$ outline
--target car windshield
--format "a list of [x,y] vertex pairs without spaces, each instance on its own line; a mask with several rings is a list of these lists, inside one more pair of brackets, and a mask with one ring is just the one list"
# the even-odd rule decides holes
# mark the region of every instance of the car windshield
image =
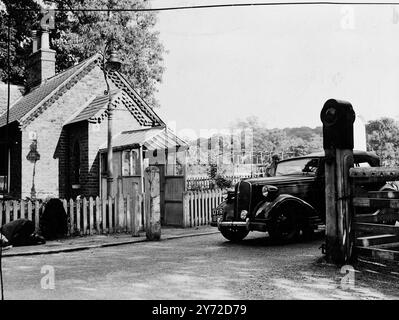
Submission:
[[296,159],[285,161],[278,163],[276,171],[276,176],[291,175],[315,175],[319,164],[319,159],[315,158],[306,158],[304,159]]

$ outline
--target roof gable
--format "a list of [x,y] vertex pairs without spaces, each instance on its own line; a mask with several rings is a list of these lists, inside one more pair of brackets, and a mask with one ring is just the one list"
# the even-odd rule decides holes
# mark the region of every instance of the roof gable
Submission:
[[[82,78],[93,69],[97,64],[102,70],[101,57],[98,53],[63,72],[47,80],[41,85],[22,97],[12,105],[9,111],[9,124],[17,120],[22,128],[32,121],[41,113],[46,109]],[[125,95],[121,99],[127,103],[131,112],[142,125],[155,126],[165,125],[164,123],[151,107],[143,100],[127,81],[119,72],[111,72],[108,76],[116,87],[125,92]],[[0,116],[0,127],[5,126],[7,122],[7,117],[4,111]],[[107,115],[101,115],[102,118]]]
[[124,77],[123,75],[118,72],[113,72],[109,76],[112,81],[119,89],[123,89],[130,97],[141,110],[151,121],[153,126],[163,126],[166,124],[162,120],[157,114],[139,95]]
[[[168,149],[175,148],[178,150],[185,150],[188,148],[188,144],[177,136],[176,134],[166,127],[155,127],[151,128],[147,128],[141,129],[136,130],[124,131],[118,134],[113,137],[113,148],[119,149],[125,147],[132,146],[136,147],[143,146],[144,150],[151,150]],[[101,151],[106,151],[106,143],[101,147]]]
[[[105,120],[108,116],[108,109],[109,95],[99,95],[101,96],[96,96],[89,100],[89,103],[71,117],[65,124],[70,124],[82,121],[87,121],[91,123],[100,123]],[[150,119],[125,91],[120,90],[116,90],[111,93],[111,105],[112,109],[118,109],[118,107],[126,108],[141,126],[146,127],[151,127],[154,125],[154,121]]]
[[[40,107],[46,108],[62,95],[65,91],[69,89],[85,74],[90,71],[96,61],[97,55],[92,57],[49,79],[44,83],[22,97],[12,105],[9,111],[9,123],[16,121],[19,121],[22,126],[26,120],[28,122],[35,117],[34,112]],[[4,112],[0,117],[0,127],[6,125],[6,115]],[[81,73],[85,70],[84,74]]]

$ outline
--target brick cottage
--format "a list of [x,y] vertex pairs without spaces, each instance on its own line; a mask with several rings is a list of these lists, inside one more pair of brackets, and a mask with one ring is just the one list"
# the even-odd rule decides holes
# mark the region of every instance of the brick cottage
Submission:
[[[43,29],[33,40],[33,51],[28,60],[26,93],[11,105],[7,124],[7,112],[1,107],[0,120],[0,196],[19,199],[34,196],[38,198],[54,197],[67,198],[81,196],[94,196],[106,194],[106,158],[108,93],[104,92],[105,85],[101,54],[97,54],[59,74],[55,75],[55,51],[49,48],[49,33]],[[178,174],[185,162],[186,143],[166,128],[165,124],[152,108],[141,98],[120,72],[110,72],[108,76],[112,98],[114,142],[114,192],[130,193],[132,182],[137,182],[142,189],[144,168],[150,164],[165,165],[170,174]]]

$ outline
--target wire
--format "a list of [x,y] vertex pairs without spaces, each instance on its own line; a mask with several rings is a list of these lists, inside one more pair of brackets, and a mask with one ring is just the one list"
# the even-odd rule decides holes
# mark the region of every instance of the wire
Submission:
[[[299,2],[270,2],[248,3],[213,4],[207,5],[178,6],[169,7],[153,8],[95,8],[73,9],[74,8],[65,9],[55,8],[51,10],[62,12],[102,12],[100,11],[108,12],[112,11],[113,12],[148,12],[171,11],[184,10],[199,9],[203,9],[235,7],[244,7],[267,6],[292,6],[315,5],[350,5],[354,6],[356,5],[363,6],[367,5],[372,6],[383,6],[392,5],[394,6],[399,5],[399,2],[387,1],[389,2],[374,2],[370,1],[360,2],[331,1],[301,1]],[[16,8],[15,11],[36,11],[36,10],[20,8]]]
[[[7,152],[9,147],[8,141],[9,137],[9,130],[8,126],[9,122],[10,97],[10,85],[11,81],[10,76],[11,72],[10,51],[11,29],[11,19],[9,15],[8,20],[8,29],[7,34],[8,38],[7,45],[7,80],[8,84],[7,89],[7,113],[5,133],[6,146]],[[1,300],[4,300],[4,284],[3,280],[2,261],[3,241],[1,237],[0,250],[0,274],[1,296]],[[10,167],[8,163],[9,159],[8,154],[6,157],[6,168]],[[9,176],[9,172],[7,172],[7,189],[9,184],[8,182],[10,178]],[[2,226],[0,226],[0,235],[2,235]]]

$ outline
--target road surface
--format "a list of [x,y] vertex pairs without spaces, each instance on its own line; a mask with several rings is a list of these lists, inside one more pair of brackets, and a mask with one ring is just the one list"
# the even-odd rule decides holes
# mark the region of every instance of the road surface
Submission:
[[282,245],[272,244],[266,236],[260,233],[253,233],[240,244],[234,244],[227,241],[219,234],[176,239],[166,241],[141,243],[67,253],[33,256],[8,257],[3,260],[5,299],[209,299],[397,299],[399,295],[399,283],[383,277],[356,273],[346,282],[342,283],[344,275],[336,267],[320,262],[322,237],[306,242]]

